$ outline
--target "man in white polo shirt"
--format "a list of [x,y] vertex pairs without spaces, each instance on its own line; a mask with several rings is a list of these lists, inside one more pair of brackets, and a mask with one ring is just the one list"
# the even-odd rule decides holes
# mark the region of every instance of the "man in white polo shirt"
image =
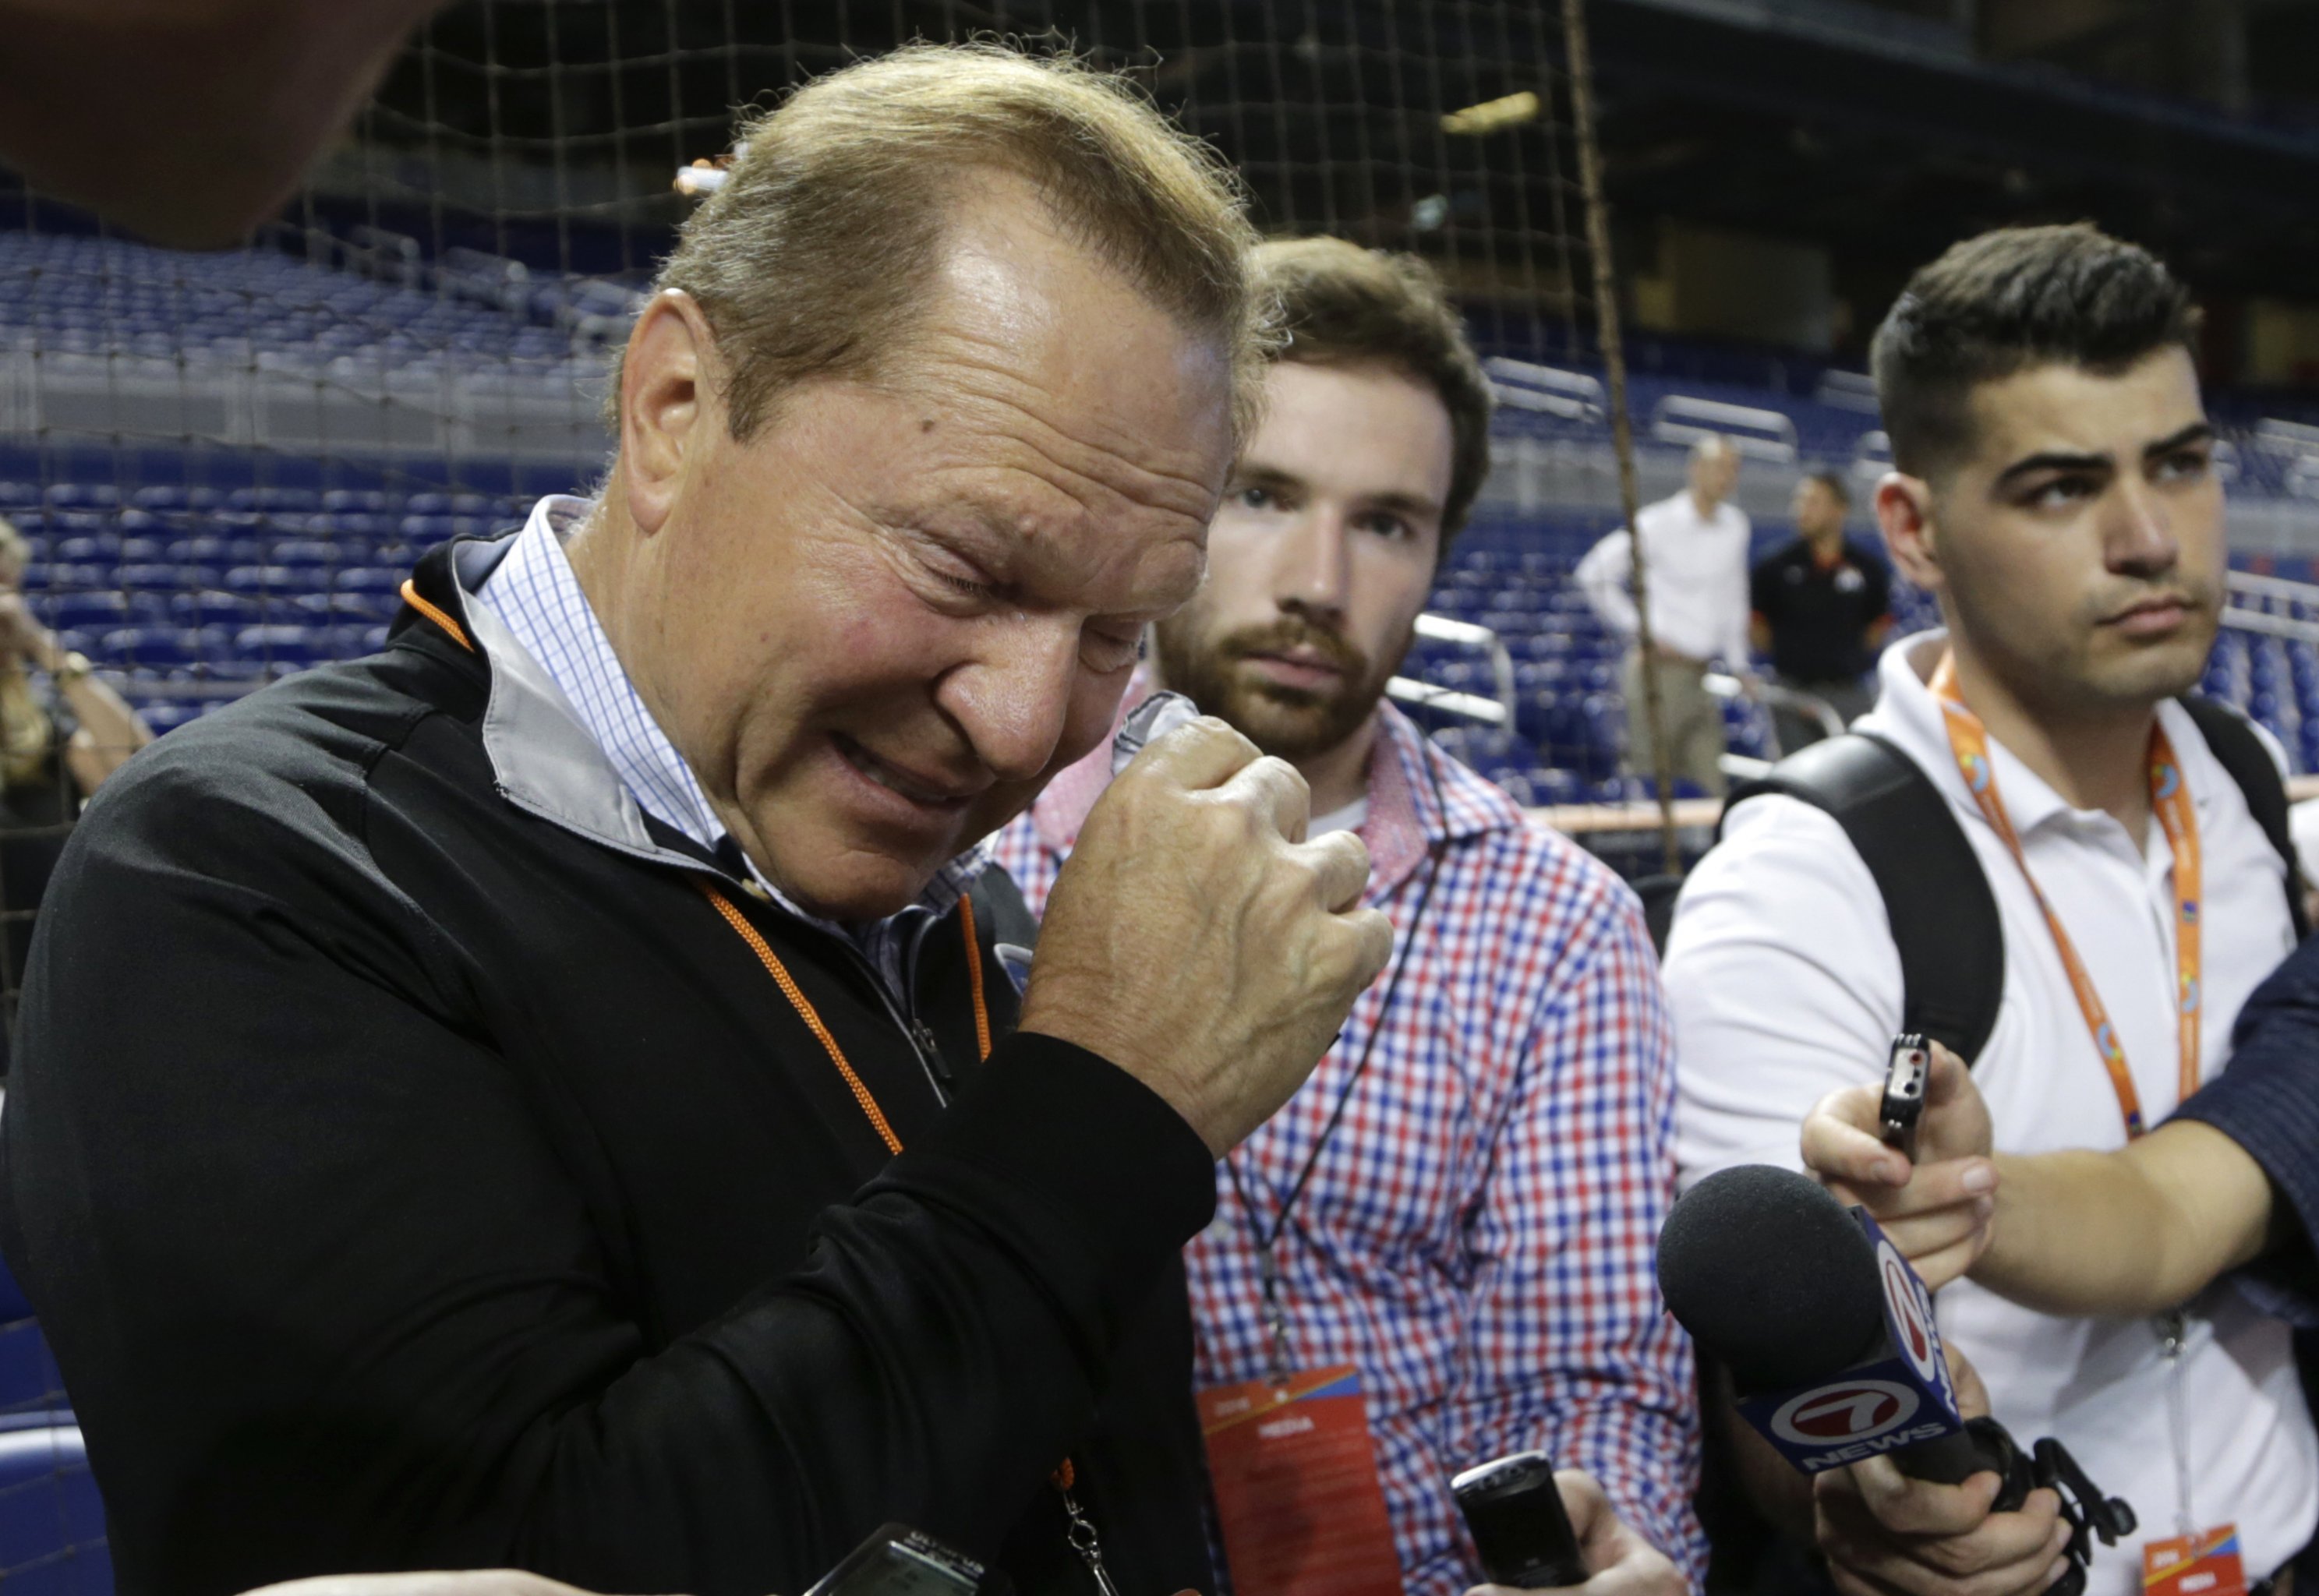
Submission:
[[[2177,697],[2196,682],[2217,625],[2225,557],[2222,497],[2189,347],[2197,320],[2182,290],[2148,254],[2082,226],[2000,230],[1963,243],[1917,275],[1876,337],[1874,366],[1898,469],[1879,485],[1875,506],[1896,564],[1939,599],[1945,627],[1885,653],[1879,708],[1860,723],[1923,769],[1964,834],[1994,896],[2004,942],[2003,1001],[1973,1070],[2006,1152],[2117,1147],[2162,1118],[2225,1059],[2233,1016],[2293,942],[2282,861]],[[1986,1379],[1995,1413],[2022,1442],[2057,1435],[2107,1491],[2130,1500],[2144,1527],[2134,1543],[2096,1552],[2088,1589],[2096,1596],[2140,1591],[2144,1545],[2234,1524],[2249,1578],[2265,1580],[2305,1546],[2319,1517],[2319,1453],[2282,1324],[2222,1287],[2163,1320],[2051,1317],[1961,1280],[1939,1294],[1943,1327]],[[1880,888],[1835,818],[1797,798],[1769,794],[1734,806],[1722,843],[1689,879],[1678,907],[1665,968],[1681,1060],[1678,1157],[1685,1183],[1737,1162],[1799,1163],[1798,1124],[1826,1091],[1878,1078],[1903,1011],[1900,961]],[[1846,1591],[2037,1591],[2052,1574],[2062,1532],[2048,1492],[2018,1513],[1988,1514],[1994,1475],[1951,1488],[1903,1483],[1886,1462],[1790,1491],[1790,1509],[1812,1497],[1815,1535]]]
[[[1686,489],[1637,512],[1647,559],[1656,673],[1674,778],[1692,781],[1712,795],[1726,789],[1719,762],[1726,746],[1720,704],[1704,690],[1704,676],[1717,658],[1735,672],[1748,668],[1750,520],[1728,499],[1739,472],[1739,454],[1720,436],[1703,438],[1692,450]],[[1645,714],[1644,661],[1638,641],[1639,612],[1632,592],[1634,541],[1629,530],[1621,527],[1602,538],[1579,564],[1575,577],[1593,609],[1629,645],[1620,686],[1629,710],[1626,765],[1634,773],[1649,776],[1656,766]]]

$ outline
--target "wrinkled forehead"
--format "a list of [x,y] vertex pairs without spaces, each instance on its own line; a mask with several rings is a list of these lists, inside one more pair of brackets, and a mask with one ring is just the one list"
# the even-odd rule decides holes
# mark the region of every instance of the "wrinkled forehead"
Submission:
[[1051,479],[1057,490],[1096,506],[1103,500],[1205,519],[1220,491],[1232,452],[1233,353],[1225,338],[1187,326],[1056,226],[1034,203],[962,208],[952,224],[915,344],[890,384],[922,410],[916,424],[959,464],[977,455]]

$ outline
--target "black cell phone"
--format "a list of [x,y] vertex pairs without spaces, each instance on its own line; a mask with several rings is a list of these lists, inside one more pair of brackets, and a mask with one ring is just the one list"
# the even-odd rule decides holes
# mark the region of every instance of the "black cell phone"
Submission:
[[804,1596],[970,1596],[979,1587],[984,1573],[983,1565],[932,1537],[895,1522],[883,1525],[806,1592]]
[[1583,1584],[1589,1574],[1554,1478],[1554,1463],[1547,1452],[1532,1451],[1506,1456],[1462,1472],[1453,1479],[1451,1488],[1478,1550],[1485,1574],[1492,1582],[1519,1590],[1555,1589]]

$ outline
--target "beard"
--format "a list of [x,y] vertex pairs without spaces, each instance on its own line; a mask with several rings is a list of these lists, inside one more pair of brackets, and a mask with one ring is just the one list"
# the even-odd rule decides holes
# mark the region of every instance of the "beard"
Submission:
[[[1159,659],[1165,685],[1191,698],[1202,712],[1225,720],[1266,754],[1294,762],[1316,756],[1346,742],[1369,719],[1383,695],[1393,667],[1380,668],[1340,634],[1293,615],[1207,639],[1196,631],[1196,618],[1179,616],[1156,628]],[[1268,680],[1246,666],[1252,656],[1300,649],[1313,651],[1340,675],[1333,687],[1308,690]]]

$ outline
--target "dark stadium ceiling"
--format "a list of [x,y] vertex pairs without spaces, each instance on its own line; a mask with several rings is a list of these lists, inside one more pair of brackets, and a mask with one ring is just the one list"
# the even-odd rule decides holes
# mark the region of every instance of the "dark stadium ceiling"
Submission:
[[[1561,230],[1574,230],[1556,0],[1045,0],[738,3],[735,0],[471,0],[438,16],[396,68],[356,145],[329,167],[316,204],[332,213],[359,203],[390,221],[423,213],[433,230],[597,271],[647,265],[681,211],[664,186],[677,164],[722,149],[727,108],[902,39],[1055,30],[1106,63],[1143,67],[1153,93],[1241,167],[1270,225],[1331,230],[1449,258],[1469,292],[1552,298],[1561,279]],[[2284,98],[2319,81],[2319,6],[2305,0],[2119,0],[2070,8],[2099,25],[2040,28],[2036,0],[1593,0],[1608,181],[1622,221],[1661,215],[1826,246],[1863,300],[1958,236],[2002,221],[2088,217],[2166,251],[2209,294],[2319,298],[2319,103]],[[2225,92],[2238,115],[2163,78],[2164,41],[2217,7],[2243,8],[2246,50]],[[1443,134],[1442,113],[1546,83],[1555,117],[1476,140]],[[519,192],[507,188],[509,169],[536,170]]]

